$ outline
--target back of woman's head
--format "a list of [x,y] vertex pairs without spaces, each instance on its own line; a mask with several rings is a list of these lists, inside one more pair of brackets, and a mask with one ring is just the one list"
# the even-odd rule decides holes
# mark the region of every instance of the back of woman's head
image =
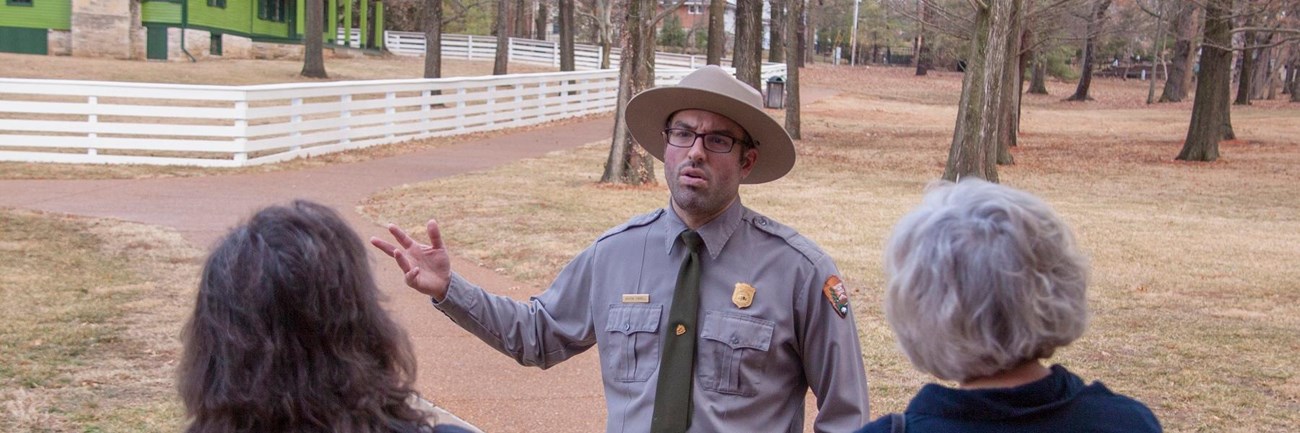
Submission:
[[184,332],[185,351],[180,369],[180,392],[192,422],[189,432],[385,432],[409,430],[424,416],[406,405],[414,375],[414,359],[405,335],[378,305],[378,296],[362,242],[340,217],[328,207],[305,201],[296,201],[287,206],[269,206],[229,233],[218,245],[205,264],[193,315]]
[[1027,193],[981,180],[965,180],[958,184],[946,183],[930,189],[920,206],[899,221],[885,251],[886,294],[885,313],[904,352],[917,368],[941,379],[963,381],[992,375],[1029,361],[1050,357],[1058,347],[1067,345],[1079,337],[1087,326],[1086,289],[1088,281],[1088,260],[1078,251],[1068,227],[1045,202]]

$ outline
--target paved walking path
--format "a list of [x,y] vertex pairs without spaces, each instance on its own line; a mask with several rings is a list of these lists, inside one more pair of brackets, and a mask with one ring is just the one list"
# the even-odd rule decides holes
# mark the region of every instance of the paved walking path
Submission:
[[[229,228],[261,207],[300,198],[315,200],[338,210],[364,239],[372,236],[389,237],[385,229],[356,212],[357,204],[372,194],[396,186],[490,168],[520,159],[543,156],[547,153],[609,138],[614,121],[609,117],[566,121],[433,149],[362,162],[340,164],[293,171],[186,178],[121,180],[0,180],[0,208],[20,208],[132,221],[175,229],[196,246],[206,250]],[[591,350],[543,372],[536,368],[524,368],[482,343],[431,308],[427,297],[407,288],[388,258],[371,248],[379,286],[389,296],[386,306],[409,332],[417,353],[419,369],[418,391],[454,413],[488,432],[598,432],[604,429],[605,411],[596,350]],[[494,293],[525,299],[543,289],[522,286],[464,259],[454,258],[453,269]],[[835,94],[829,90],[804,88],[804,104]]]

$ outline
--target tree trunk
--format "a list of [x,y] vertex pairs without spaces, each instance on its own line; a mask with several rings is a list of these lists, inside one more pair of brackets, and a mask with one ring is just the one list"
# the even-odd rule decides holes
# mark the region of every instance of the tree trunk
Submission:
[[1197,21],[1195,17],[1199,7],[1194,1],[1175,3],[1179,5],[1172,26],[1172,32],[1175,36],[1175,41],[1163,91],[1158,102],[1180,102],[1186,98],[1192,75],[1189,73],[1194,59],[1192,46],[1197,32]]
[[1030,82],[1030,90],[1031,94],[1040,95],[1048,95],[1048,85],[1047,81],[1048,73],[1048,64],[1040,58],[1044,54],[1040,52],[1034,52],[1034,75],[1031,75]]
[[1256,50],[1255,71],[1251,80],[1250,95],[1251,100],[1266,99],[1271,100],[1275,98],[1275,90],[1279,67],[1278,58],[1279,48],[1270,46],[1274,43],[1275,33],[1268,32],[1258,35],[1256,44],[1264,47]]
[[611,69],[612,35],[612,0],[595,0],[598,15],[597,26],[599,35],[598,44],[601,48],[601,54],[600,69]]
[[653,159],[639,146],[635,145],[625,121],[626,106],[631,97],[645,89],[653,86],[656,36],[653,22],[656,12],[655,0],[629,0],[626,24],[622,35],[623,49],[620,64],[620,82],[618,94],[615,124],[610,151],[601,183],[643,184],[652,182],[654,178]]
[[[1247,47],[1241,51],[1241,67],[1239,71],[1239,76],[1237,92],[1233,105],[1251,105],[1251,97],[1250,93],[1251,85],[1251,80],[1256,68],[1255,57],[1257,50],[1248,47],[1254,43],[1255,37],[1255,32],[1248,31],[1243,34],[1244,45]],[[1250,27],[1251,23],[1248,19],[1246,25]]]
[[[803,56],[799,48],[800,42],[803,38],[801,31],[803,27],[801,24],[805,0],[786,0],[789,8],[786,14],[786,26],[788,30],[785,41],[781,44],[786,52],[785,58],[787,70],[787,80],[785,84],[786,95],[785,104],[785,127],[791,138],[797,140],[801,140],[801,113],[800,100],[799,59]],[[773,45],[775,52],[777,45]]]
[[784,36],[786,20],[784,18],[786,14],[785,7],[786,0],[769,0],[769,21],[770,25],[769,38],[769,62],[776,63],[783,63],[784,59],[785,51],[782,46],[786,40]]
[[529,30],[531,26],[530,20],[527,12],[529,8],[527,4],[528,0],[515,0],[514,4],[511,11],[511,15],[513,26],[511,33],[512,36],[531,39]]
[[711,0],[709,8],[708,40],[707,45],[706,60],[707,64],[714,65],[721,65],[721,60],[725,55],[726,44],[725,25],[725,12],[726,0]]
[[1013,36],[1023,18],[1023,0],[986,0],[984,6],[977,9],[972,30],[969,59],[963,80],[962,94],[951,147],[943,178],[954,182],[971,175],[993,182],[998,182],[996,163],[998,150],[998,139],[1001,135],[999,117],[1003,110],[1011,109],[1010,102],[1005,100],[1004,86],[1015,84],[1009,77],[1009,66],[1013,65],[1017,53],[1014,48],[1019,38]]
[[317,78],[327,78],[323,57],[324,10],[323,4],[324,0],[306,0],[304,13],[305,17],[304,52],[304,64],[300,73],[302,77]]
[[535,23],[535,30],[534,35],[537,40],[547,40],[549,11],[546,0],[538,1],[538,6],[536,10]]
[[510,16],[509,12],[510,6],[510,0],[498,0],[497,5],[498,8],[496,16],[496,49],[494,62],[493,75],[504,75],[508,73],[510,26]]
[[1164,44],[1165,40],[1164,31],[1164,24],[1168,15],[1167,8],[1161,4],[1157,3],[1159,14],[1156,18],[1157,22],[1156,28],[1156,32],[1153,44],[1154,57],[1152,58],[1150,74],[1148,82],[1148,94],[1146,102],[1149,105],[1155,103],[1156,67],[1163,59]]
[[811,24],[812,16],[808,10],[807,3],[804,6],[804,15],[799,22],[799,27],[798,32],[803,36],[799,43],[799,52],[803,53],[799,58],[799,66],[804,67],[808,64],[814,62],[815,55],[814,50],[816,45],[813,40],[814,32],[809,30]]
[[736,14],[736,38],[733,59],[733,65],[736,69],[736,76],[739,80],[748,84],[756,89],[761,89],[761,61],[762,5],[761,0],[738,0]]
[[917,11],[918,17],[917,24],[918,28],[914,43],[913,60],[913,64],[916,76],[926,76],[930,66],[928,56],[930,50],[927,44],[926,37],[926,21],[928,18],[929,3],[924,0],[917,0]]
[[1188,161],[1214,161],[1219,157],[1218,144],[1221,140],[1232,137],[1230,118],[1229,95],[1231,80],[1232,51],[1226,48],[1231,46],[1231,18],[1232,0],[1209,0],[1206,5],[1206,16],[1204,32],[1204,42],[1201,48],[1201,65],[1188,133],[1184,145],[1176,159]]
[[574,0],[559,0],[559,25],[560,51],[561,55],[560,62],[560,71],[575,71],[575,43],[574,39],[575,15],[575,7]]
[[424,0],[423,5],[423,15],[426,45],[423,78],[441,78],[441,29],[443,18],[443,7],[442,0]]
[[1087,26],[1087,33],[1085,41],[1083,64],[1081,72],[1081,77],[1075,93],[1066,100],[1070,101],[1085,101],[1092,100],[1089,94],[1097,40],[1103,24],[1107,10],[1111,4],[1111,0],[1098,0]]
[[1300,102],[1300,48],[1293,47],[1292,58],[1287,74],[1289,78],[1286,81],[1286,87],[1290,96],[1289,102],[1294,103]]
[[1004,81],[1001,86],[1001,98],[1003,106],[998,112],[999,132],[997,143],[996,163],[1000,165],[1009,165],[1015,163],[1009,148],[1017,146],[1017,139],[1020,117],[1021,87],[1023,83],[1023,72],[1026,61],[1025,55],[1020,48],[1026,44],[1023,22],[1023,11],[1018,10],[1012,18],[1008,35],[1010,39],[1009,53],[1005,63]]

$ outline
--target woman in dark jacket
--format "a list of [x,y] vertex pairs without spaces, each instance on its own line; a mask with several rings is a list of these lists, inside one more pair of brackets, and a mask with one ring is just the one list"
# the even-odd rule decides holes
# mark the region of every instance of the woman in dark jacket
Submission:
[[461,428],[436,425],[440,422],[464,422],[423,402],[412,390],[416,364],[406,335],[381,308],[364,247],[359,238],[334,211],[316,203],[297,201],[287,206],[274,206],[259,211],[246,223],[233,229],[212,252],[203,271],[194,312],[183,333],[184,353],[179,369],[179,390],[190,421],[187,433],[280,432],[380,433],[413,432],[465,432]]
[[1025,192],[975,179],[940,185],[926,194],[922,205],[900,220],[887,246],[884,260],[887,283],[885,313],[903,351],[917,369],[958,385],[956,389],[932,383],[924,386],[902,414],[890,414],[867,425],[859,432],[1127,432],[1161,432],[1156,416],[1140,402],[1112,392],[1099,382],[1087,384],[1061,365],[1044,365],[1057,348],[1070,344],[1084,332],[1088,319],[1086,300],[1088,261],[1077,249],[1068,227],[1044,202]]

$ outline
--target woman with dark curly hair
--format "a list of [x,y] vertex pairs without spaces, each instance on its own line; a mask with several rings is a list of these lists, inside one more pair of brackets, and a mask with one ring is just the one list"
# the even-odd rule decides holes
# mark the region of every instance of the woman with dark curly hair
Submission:
[[212,252],[203,271],[194,312],[183,333],[184,353],[179,369],[179,390],[191,422],[186,432],[345,432],[350,433],[463,432],[467,430],[437,423],[464,423],[420,399],[411,387],[416,373],[413,354],[405,334],[379,305],[377,291],[361,240],[332,209],[307,201],[296,201],[287,206],[273,206],[257,212],[248,222],[233,229]]

